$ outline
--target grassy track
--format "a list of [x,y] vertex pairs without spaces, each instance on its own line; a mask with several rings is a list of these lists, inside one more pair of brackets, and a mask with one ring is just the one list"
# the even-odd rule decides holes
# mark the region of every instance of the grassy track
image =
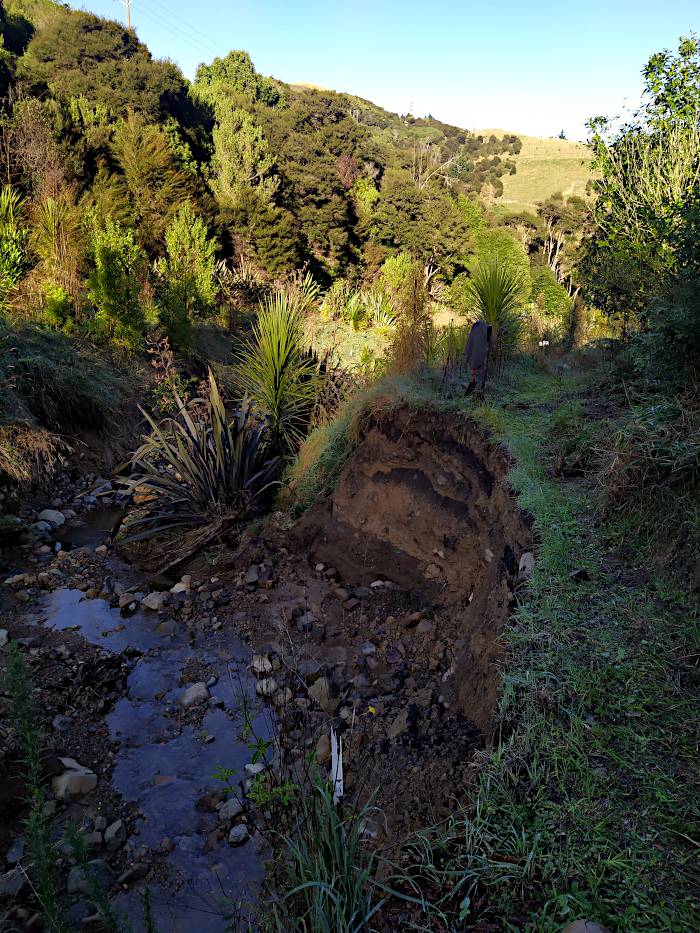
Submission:
[[[415,891],[440,891],[427,913],[442,916],[443,929],[461,929],[461,920],[493,920],[499,929],[559,931],[565,923],[581,917],[599,921],[615,931],[688,931],[697,929],[698,905],[697,867],[699,838],[697,669],[690,665],[700,643],[699,615],[671,585],[649,582],[619,566],[608,549],[606,529],[596,523],[590,491],[549,477],[545,468],[554,411],[583,388],[583,377],[563,377],[520,370],[492,393],[498,400],[473,412],[489,425],[517,460],[510,479],[522,506],[534,514],[540,541],[536,571],[506,634],[509,651],[499,715],[500,741],[482,764],[469,817],[456,816],[449,827],[416,842],[406,864]],[[569,575],[583,569],[589,578],[578,582]]]

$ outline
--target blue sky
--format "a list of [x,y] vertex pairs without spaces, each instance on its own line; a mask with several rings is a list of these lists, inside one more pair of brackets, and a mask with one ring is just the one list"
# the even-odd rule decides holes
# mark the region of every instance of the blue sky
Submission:
[[[700,30],[700,1],[691,0],[561,0],[557,3],[515,0],[353,0],[132,0],[132,21],[139,35],[155,56],[172,58],[191,79],[198,64],[232,48],[248,50],[258,70],[289,82],[305,82],[356,93],[394,111],[434,116],[467,128],[498,128],[550,137],[563,128],[570,138],[585,138],[585,122],[592,114],[617,114],[626,103],[635,104],[641,91],[640,71],[650,54],[663,48],[676,48],[678,36]],[[124,0],[83,0],[69,5],[123,21]]]

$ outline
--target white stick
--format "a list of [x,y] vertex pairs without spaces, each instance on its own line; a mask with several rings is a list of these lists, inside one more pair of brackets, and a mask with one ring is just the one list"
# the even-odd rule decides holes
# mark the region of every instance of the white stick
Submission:
[[331,727],[331,772],[334,790],[333,801],[336,805],[343,796],[344,792],[343,762],[342,739],[338,737],[333,727]]

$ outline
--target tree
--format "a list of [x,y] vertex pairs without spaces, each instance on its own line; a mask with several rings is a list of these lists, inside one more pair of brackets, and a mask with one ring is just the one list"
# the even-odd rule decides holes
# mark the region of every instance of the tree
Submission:
[[221,109],[213,133],[214,150],[212,187],[221,205],[225,207],[236,208],[247,189],[253,189],[260,201],[270,202],[279,186],[279,179],[274,173],[275,161],[261,128],[246,111],[239,109]]
[[697,307],[685,297],[700,283],[699,269],[692,259],[697,228],[694,218],[700,196],[700,44],[695,36],[681,39],[677,54],[665,51],[652,56],[644,70],[645,92],[641,107],[621,128],[601,116],[590,122],[595,163],[601,177],[596,186],[598,196],[593,210],[594,232],[587,240],[581,267],[589,294],[608,314],[619,316],[639,333],[640,362],[658,368],[658,356],[667,325],[678,341],[673,363],[678,378],[698,365]]
[[173,345],[180,348],[186,347],[190,342],[191,322],[208,318],[216,310],[215,257],[215,243],[210,240],[203,220],[195,214],[190,204],[184,204],[170,222],[165,234],[167,257],[159,261],[157,270],[162,282],[162,288],[159,301],[161,322]]
[[47,89],[56,97],[66,100],[80,96],[106,104],[115,115],[124,116],[130,111],[139,112],[150,121],[156,121],[181,108],[187,95],[187,85],[178,68],[170,62],[153,60],[148,50],[136,37],[135,32],[127,30],[117,23],[99,18],[91,14],[67,9],[52,4],[49,16],[41,17],[41,22],[18,65],[17,75],[25,81],[29,92],[35,96],[44,96]]
[[276,84],[272,79],[260,75],[255,69],[249,54],[244,51],[231,50],[223,59],[218,57],[209,65],[201,64],[198,68],[195,80],[195,89],[203,98],[215,105],[222,96],[235,96],[244,97],[250,103],[261,103],[272,108],[281,102],[281,94]]
[[158,127],[147,125],[141,116],[131,113],[118,127],[114,135],[113,152],[123,175],[138,224],[139,239],[148,252],[153,255],[158,253],[163,246],[165,230],[182,203],[193,198],[194,192],[192,178],[178,167],[172,152],[164,135]]
[[140,341],[145,325],[145,319],[140,300],[141,283],[146,271],[147,261],[143,249],[138,245],[133,231],[125,228],[111,220],[107,220],[105,227],[94,231],[92,245],[93,270],[90,276],[90,296],[97,309],[95,322],[98,332],[129,348],[135,348]]

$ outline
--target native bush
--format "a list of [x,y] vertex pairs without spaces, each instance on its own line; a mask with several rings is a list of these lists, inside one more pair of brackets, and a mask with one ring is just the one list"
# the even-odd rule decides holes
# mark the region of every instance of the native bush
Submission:
[[49,282],[43,286],[43,314],[47,323],[68,333],[74,329],[75,321],[73,303],[70,295],[58,284]]
[[206,319],[215,313],[217,290],[215,278],[215,244],[208,237],[206,226],[201,218],[196,216],[190,204],[186,203],[179,210],[169,225],[165,234],[167,257],[160,260],[156,268],[162,284],[159,302],[159,314],[160,320],[173,346],[179,348],[188,346],[191,339],[191,322]]
[[92,247],[93,270],[90,276],[90,296],[96,307],[95,325],[98,332],[125,346],[133,348],[139,343],[145,324],[145,318],[140,299],[141,279],[145,275],[146,261],[145,253],[136,242],[133,231],[125,228],[109,219],[104,228],[94,231]]
[[247,398],[238,404],[232,418],[228,416],[215,379],[210,370],[208,398],[194,399],[186,405],[176,394],[177,414],[158,423],[143,411],[150,430],[143,443],[132,455],[130,474],[123,484],[128,492],[138,490],[144,505],[127,523],[126,541],[142,540],[169,532],[192,532],[177,543],[184,552],[197,550],[223,531],[248,518],[257,500],[272,483],[280,465],[280,458],[272,455],[265,422],[255,417]]
[[395,294],[395,301],[398,311],[391,349],[391,370],[397,374],[406,374],[414,372],[429,360],[434,343],[432,318],[427,308],[427,294],[422,266],[416,261],[412,261],[402,274],[403,282]]
[[258,316],[252,331],[252,336],[245,341],[239,353],[236,381],[241,391],[248,393],[260,411],[268,420],[275,448],[284,451],[296,448],[304,436],[314,404],[319,380],[318,370],[313,357],[307,353],[303,322],[310,301],[298,290],[277,290],[260,304]]
[[479,261],[469,282],[468,303],[468,314],[474,321],[479,319],[494,327],[493,344],[502,353],[509,353],[514,349],[518,341],[522,328],[521,310],[523,302],[523,279],[517,270],[502,260],[497,258]]

